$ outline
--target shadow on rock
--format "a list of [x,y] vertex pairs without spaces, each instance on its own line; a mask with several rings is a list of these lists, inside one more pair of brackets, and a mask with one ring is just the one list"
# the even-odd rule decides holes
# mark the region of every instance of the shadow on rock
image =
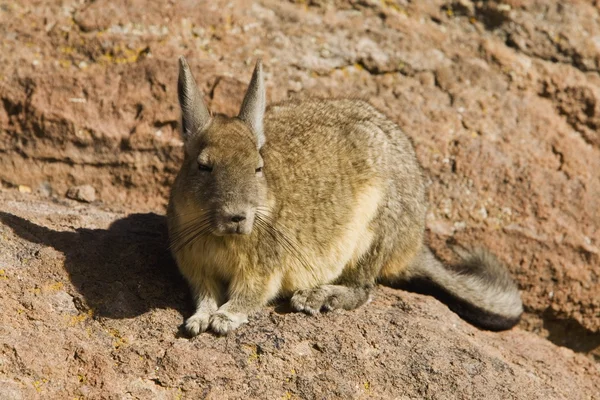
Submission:
[[559,346],[567,347],[576,352],[589,354],[598,362],[600,362],[600,332],[593,332],[587,329],[574,319],[568,319],[560,318],[554,311],[549,308],[541,315],[543,320],[543,326],[548,332],[548,340]]
[[0,220],[22,238],[29,241],[51,247],[63,253],[65,257],[65,267],[73,284],[96,315],[111,318],[130,318],[144,313],[155,308],[173,308],[186,315],[188,303],[187,288],[183,279],[179,274],[168,249],[168,237],[165,217],[153,213],[143,214],[133,214],[113,222],[108,229],[90,229],[80,228],[75,231],[57,231],[35,224],[20,217],[0,211]]

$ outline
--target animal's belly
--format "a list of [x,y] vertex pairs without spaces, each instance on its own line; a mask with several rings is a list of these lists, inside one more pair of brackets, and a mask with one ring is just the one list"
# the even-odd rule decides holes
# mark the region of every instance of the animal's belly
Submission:
[[[330,284],[342,274],[345,269],[360,268],[366,254],[371,251],[375,235],[371,223],[377,212],[382,196],[382,192],[375,182],[372,186],[365,187],[357,197],[354,210],[346,225],[318,243],[313,242],[313,248],[304,248],[301,252],[307,256],[303,263],[293,259],[288,259],[284,269],[283,279],[281,289],[282,294],[288,295],[297,290],[310,288],[325,284]],[[322,249],[327,242],[329,244],[326,249]]]
[[338,241],[331,247],[330,251],[319,257],[312,257],[308,258],[302,262],[292,259],[288,259],[282,281],[281,290],[282,295],[289,295],[298,290],[312,288],[322,285],[333,283],[337,278],[341,276],[346,269],[361,268],[361,260],[368,251],[370,251],[374,235],[367,227],[359,227],[352,235],[340,237]]
[[340,276],[344,268],[344,265],[324,266],[316,266],[309,268],[302,266],[287,271],[283,276],[281,287],[280,294],[284,296],[289,296],[298,290],[311,288],[330,283]]

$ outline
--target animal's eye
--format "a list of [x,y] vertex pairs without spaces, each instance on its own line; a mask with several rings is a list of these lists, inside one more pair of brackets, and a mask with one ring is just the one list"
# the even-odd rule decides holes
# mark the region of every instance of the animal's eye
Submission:
[[257,173],[261,173],[263,171],[263,167],[259,167],[257,168],[256,168],[255,172]]
[[198,168],[200,171],[207,172],[212,172],[213,168],[211,166],[204,164],[198,163]]

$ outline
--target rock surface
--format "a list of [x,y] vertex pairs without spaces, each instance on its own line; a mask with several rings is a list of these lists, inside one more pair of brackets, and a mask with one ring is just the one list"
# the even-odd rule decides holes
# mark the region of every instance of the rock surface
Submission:
[[[451,1],[356,0],[338,1],[214,0],[203,5],[190,1],[65,1],[0,2],[0,122],[0,184],[13,199],[13,213],[32,223],[78,234],[50,235],[44,229],[22,242],[15,238],[0,250],[11,269],[33,263],[46,272],[19,272],[11,282],[29,278],[30,287],[8,286],[7,296],[24,310],[45,290],[42,281],[62,276],[77,300],[74,311],[66,295],[38,299],[42,315],[22,317],[24,322],[45,326],[59,336],[43,339],[64,349],[85,339],[86,333],[61,334],[63,327],[46,322],[47,312],[73,313],[73,317],[106,311],[108,319],[85,317],[85,324],[122,330],[141,333],[144,322],[152,323],[154,304],[170,322],[145,334],[175,344],[170,330],[186,313],[179,285],[174,294],[173,280],[156,285],[112,278],[127,268],[127,261],[157,265],[155,248],[146,258],[136,258],[136,243],[95,243],[95,231],[117,224],[113,231],[96,232],[108,242],[121,238],[131,224],[153,240],[159,240],[145,226],[162,226],[161,218],[117,215],[69,202],[74,211],[53,209],[70,187],[90,184],[96,191],[96,200],[121,212],[163,213],[170,185],[183,154],[177,131],[176,58],[185,54],[212,110],[235,115],[256,58],[263,57],[269,101],[296,96],[360,96],[383,110],[412,137],[429,180],[430,211],[427,222],[430,244],[442,258],[450,259],[447,242],[488,247],[508,265],[522,290],[527,313],[520,327],[578,352],[600,360],[600,41],[599,8],[596,1],[575,0],[566,5],[557,0]],[[99,393],[124,371],[113,369],[116,359],[90,349],[77,365],[97,371],[95,381],[84,386]],[[539,365],[530,372],[545,382],[556,377],[542,368],[560,368],[590,377],[580,358],[560,350],[562,365]],[[12,340],[23,340],[34,355],[40,348],[37,330],[15,322]],[[30,367],[15,354],[13,346],[4,348],[3,357],[14,357],[13,364],[0,364],[0,370],[17,376]],[[535,340],[521,331],[494,336],[474,331],[481,347],[515,334]],[[413,296],[385,291],[380,306],[398,296],[411,305]],[[164,390],[140,378],[129,390]],[[301,317],[273,313],[259,316],[258,321]],[[17,206],[30,192],[47,200]],[[197,348],[224,341],[206,338],[189,342]],[[549,385],[559,399],[571,387],[567,381],[562,389]],[[111,251],[118,251],[124,263],[112,266]],[[555,348],[540,340],[530,352]],[[82,239],[91,256],[72,245]],[[33,375],[42,380],[50,360]],[[21,382],[0,386],[22,392]],[[158,271],[162,280],[171,279],[170,272]],[[35,216],[51,209],[57,216]],[[456,397],[467,397],[456,384]],[[35,250],[27,243],[45,241]],[[261,323],[251,335],[258,335],[264,327]],[[113,293],[107,306],[104,293]],[[415,397],[436,396],[425,391]],[[74,370],[73,361],[61,361]],[[138,297],[149,300],[141,307]],[[316,335],[325,335],[324,324]]]
[[289,312],[285,304],[269,307],[252,317],[249,323],[223,339],[205,333],[191,340],[181,336],[180,326],[184,317],[191,313],[191,301],[166,248],[165,218],[153,213],[127,214],[86,206],[70,201],[41,201],[33,195],[0,191],[4,211],[0,213],[0,235],[3,245],[0,251],[0,345],[0,399],[60,398],[221,399],[257,398],[274,399],[426,399],[600,399],[600,364],[521,329],[500,333],[483,332],[467,324],[435,299],[380,286],[373,302],[352,312],[334,312],[314,317]]

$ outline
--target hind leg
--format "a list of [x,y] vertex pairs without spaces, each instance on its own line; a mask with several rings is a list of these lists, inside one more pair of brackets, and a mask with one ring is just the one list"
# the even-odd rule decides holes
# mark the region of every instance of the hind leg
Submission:
[[296,291],[293,295],[290,302],[293,309],[297,311],[302,311],[313,316],[321,311],[330,311],[336,309],[352,310],[371,300],[371,294],[380,271],[389,252],[383,250],[381,244],[373,245],[369,251],[347,265],[340,276],[333,283]]

